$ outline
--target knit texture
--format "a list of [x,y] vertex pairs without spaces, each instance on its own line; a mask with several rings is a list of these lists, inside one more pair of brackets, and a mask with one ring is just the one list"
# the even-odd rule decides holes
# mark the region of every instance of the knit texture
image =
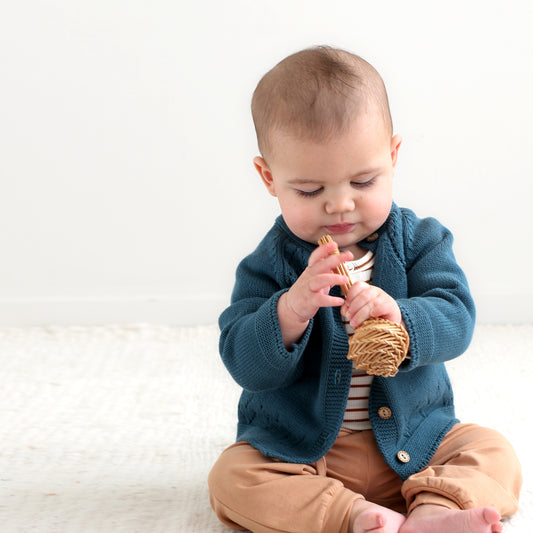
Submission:
[[[291,287],[306,266],[315,245],[304,242],[291,233],[280,216],[257,249],[243,260],[238,267],[231,305],[221,315],[219,323],[221,329],[220,352],[225,365],[243,390],[239,404],[237,439],[248,441],[263,453],[286,461],[303,463],[314,462],[324,455],[333,444],[341,426],[349,390],[352,364],[347,358],[348,338],[338,308],[323,308],[315,315],[301,339],[287,350],[283,344],[277,314],[277,303],[281,295]],[[451,386],[443,362],[458,356],[468,348],[473,331],[475,311],[465,276],[453,257],[451,233],[433,218],[420,219],[410,210],[393,205],[385,225],[378,230],[378,240],[358,243],[363,248],[372,250],[376,257],[372,282],[395,298],[402,311],[411,342],[410,358],[403,363],[398,374],[391,378],[375,377],[369,400],[370,418],[377,442],[386,461],[404,480],[428,463],[443,437],[456,421]],[[381,407],[389,407],[393,415],[385,421],[377,413]],[[400,450],[408,452],[411,461],[404,463],[396,457]],[[340,289],[336,287],[331,292],[340,296]]]

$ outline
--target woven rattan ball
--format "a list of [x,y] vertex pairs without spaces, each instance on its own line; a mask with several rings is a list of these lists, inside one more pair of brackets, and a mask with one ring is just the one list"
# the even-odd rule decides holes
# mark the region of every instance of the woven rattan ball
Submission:
[[391,377],[397,374],[399,366],[406,357],[409,347],[409,336],[404,326],[382,318],[370,318],[361,324],[350,337],[348,358],[354,361],[355,365],[358,369],[364,370],[369,374]]

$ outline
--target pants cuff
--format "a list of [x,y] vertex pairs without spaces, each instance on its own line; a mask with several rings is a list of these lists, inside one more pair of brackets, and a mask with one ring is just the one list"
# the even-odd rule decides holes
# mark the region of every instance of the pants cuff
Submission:
[[342,486],[335,495],[326,512],[323,530],[324,533],[348,533],[348,529],[351,511],[354,502],[358,499],[364,498],[347,489]]
[[443,495],[437,493],[431,492],[422,492],[417,494],[413,501],[409,504],[408,509],[408,514],[412,512],[418,506],[427,504],[443,506],[449,509],[457,510],[461,510],[462,508],[458,503]]

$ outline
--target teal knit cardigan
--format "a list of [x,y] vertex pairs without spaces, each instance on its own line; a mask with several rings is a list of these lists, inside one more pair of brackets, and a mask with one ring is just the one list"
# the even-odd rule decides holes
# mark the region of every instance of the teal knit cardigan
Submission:
[[[238,266],[231,304],[220,316],[220,352],[225,365],[243,391],[239,402],[237,440],[248,442],[264,454],[292,463],[313,463],[326,454],[335,441],[341,426],[350,386],[352,362],[347,359],[348,339],[338,308],[321,308],[309,324],[302,338],[288,349],[284,347],[277,315],[277,303],[280,296],[291,287],[304,269],[315,246],[299,239],[289,230],[281,215],[255,251],[244,259]],[[474,328],[475,310],[464,273],[457,264],[452,249],[452,234],[433,218],[419,219],[412,211],[393,205],[389,217],[376,234],[358,245],[375,253],[375,263],[372,282],[397,300],[410,337],[410,359],[404,361],[395,377],[374,379],[369,398],[369,413],[374,435],[384,458],[403,480],[426,466],[445,435],[456,422],[452,390],[444,362],[462,354],[470,343]],[[378,413],[382,407],[388,407],[393,415],[384,420]],[[340,295],[340,288],[334,287],[331,292]]]

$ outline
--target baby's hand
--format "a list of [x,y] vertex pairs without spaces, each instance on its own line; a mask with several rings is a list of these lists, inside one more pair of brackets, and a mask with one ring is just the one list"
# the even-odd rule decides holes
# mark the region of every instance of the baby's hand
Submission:
[[332,286],[345,284],[349,281],[347,277],[335,273],[334,269],[344,262],[353,259],[353,255],[349,252],[331,255],[337,244],[333,242],[318,247],[310,256],[308,266],[287,293],[287,303],[292,310],[303,322],[312,318],[320,307],[326,307],[341,306],[344,302],[343,298],[328,295]]
[[384,291],[378,287],[370,285],[364,282],[357,282],[352,285],[349,291],[344,304],[341,309],[341,313],[349,320],[352,327],[356,328],[368,318],[384,318],[396,323],[402,324],[402,316],[400,308],[394,299]]
[[353,255],[349,251],[338,254],[332,254],[336,247],[336,243],[331,242],[317,248],[310,256],[307,267],[287,293],[282,295],[278,303],[278,313],[284,344],[288,346],[297,340],[305,330],[310,319],[314,317],[319,308],[326,307],[341,306],[344,302],[343,298],[328,295],[332,286],[345,284],[349,281],[347,277],[335,273],[334,269],[342,263],[353,259]]

